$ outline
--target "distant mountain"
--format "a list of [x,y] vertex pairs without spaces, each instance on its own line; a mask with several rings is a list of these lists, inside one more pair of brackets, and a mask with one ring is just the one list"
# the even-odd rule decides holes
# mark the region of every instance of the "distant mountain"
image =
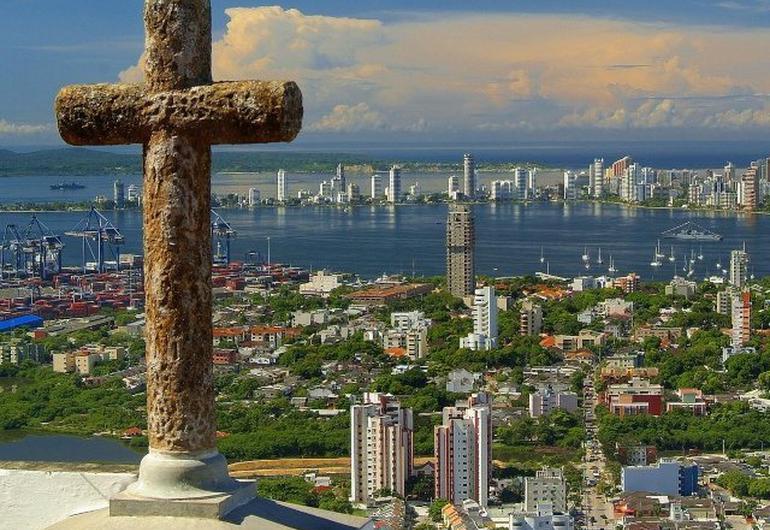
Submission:
[[[9,176],[63,176],[140,174],[142,170],[141,156],[137,154],[125,154],[79,148],[59,148],[20,153],[7,150],[0,150],[0,177]],[[256,151],[231,151],[226,152],[215,152],[213,156],[213,172],[272,172],[282,168],[289,171],[304,172],[332,172],[339,162],[358,166],[368,170],[377,164],[365,155],[350,155],[337,153],[266,152]]]

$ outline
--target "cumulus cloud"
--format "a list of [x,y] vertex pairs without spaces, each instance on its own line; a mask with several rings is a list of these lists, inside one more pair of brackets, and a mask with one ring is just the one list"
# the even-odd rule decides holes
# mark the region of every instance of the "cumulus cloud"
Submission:
[[[309,132],[412,131],[448,131],[477,130],[486,131],[556,129],[583,127],[622,129],[700,126],[714,128],[747,124],[770,127],[767,108],[754,102],[731,97],[740,94],[770,93],[770,58],[764,51],[770,47],[770,30],[758,29],[739,32],[560,15],[486,14],[425,18],[384,23],[379,20],[307,15],[298,10],[274,6],[226,9],[229,21],[221,38],[214,43],[214,74],[216,79],[272,78],[295,79],[302,85]],[[141,61],[121,73],[121,80],[135,82],[141,80]]]
[[385,128],[385,121],[381,113],[373,110],[365,103],[360,103],[354,106],[342,105],[338,105],[333,108],[332,112],[324,116],[319,120],[307,129],[311,131],[346,132],[371,131]]
[[37,125],[13,123],[4,119],[0,119],[0,135],[9,135],[22,136],[39,134],[47,132],[52,129],[52,125]]

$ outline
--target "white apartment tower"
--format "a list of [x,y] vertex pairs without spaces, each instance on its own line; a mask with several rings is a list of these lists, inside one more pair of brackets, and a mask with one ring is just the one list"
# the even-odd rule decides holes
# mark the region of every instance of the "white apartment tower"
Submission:
[[371,175],[371,199],[376,200],[380,198],[384,195],[382,176],[378,174]]
[[497,346],[498,331],[497,318],[498,314],[497,299],[494,286],[487,286],[482,288],[476,289],[475,294],[473,310],[474,322],[474,330],[466,337],[460,338],[460,347],[475,350],[491,350]]
[[335,190],[342,192],[345,192],[347,188],[347,185],[344,165],[341,163],[337,165],[336,172],[336,176],[334,180],[335,184]]
[[539,505],[549,503],[554,512],[567,513],[567,487],[565,478],[561,469],[551,468],[544,468],[536,472],[536,477],[525,477],[525,501],[524,512],[536,512]]
[[288,197],[285,171],[283,169],[279,169],[277,173],[277,189],[276,200],[279,202],[286,202]]
[[744,248],[743,250],[732,250],[730,258],[729,282],[734,288],[742,289],[747,281],[747,275],[748,255]]
[[479,393],[471,396],[465,403],[443,409],[443,424],[434,428],[434,455],[436,460],[435,477],[435,498],[448,500],[454,504],[459,504],[468,499],[474,500],[483,507],[487,507],[491,466],[491,451],[492,433],[490,400],[487,394]]
[[751,335],[751,314],[752,308],[750,291],[746,290],[741,292],[735,292],[732,299],[731,310],[732,329],[731,332],[731,345],[734,351],[738,352],[747,345]]
[[249,207],[253,207],[259,205],[261,199],[261,195],[259,190],[255,188],[249,188],[248,193],[248,199],[247,197]]
[[576,200],[578,197],[578,192],[576,183],[577,175],[574,171],[568,170],[563,173],[563,198],[565,201]]
[[389,490],[401,496],[405,494],[406,482],[413,472],[413,419],[411,409],[404,409],[393,396],[377,393],[365,393],[361,404],[351,405],[351,502],[367,504],[374,499],[375,492]]
[[402,196],[401,187],[401,171],[400,167],[393,165],[389,172],[389,185],[387,190],[388,202],[393,203],[398,203]]
[[591,196],[595,198],[601,198],[604,194],[604,160],[598,157],[589,167],[589,185]]
[[513,184],[513,189],[514,199],[519,200],[527,200],[527,190],[529,182],[529,176],[527,170],[522,167],[516,167],[513,171],[514,175]]
[[476,186],[475,161],[472,154],[464,154],[464,170],[463,189],[463,193],[466,198],[471,200],[475,198]]
[[451,175],[453,176],[448,177],[447,186],[447,192],[449,200],[457,200],[458,196],[460,192],[460,183],[459,178],[455,175]]
[[473,293],[475,288],[475,235],[474,220],[470,205],[450,205],[447,220],[447,288],[454,297],[462,298]]

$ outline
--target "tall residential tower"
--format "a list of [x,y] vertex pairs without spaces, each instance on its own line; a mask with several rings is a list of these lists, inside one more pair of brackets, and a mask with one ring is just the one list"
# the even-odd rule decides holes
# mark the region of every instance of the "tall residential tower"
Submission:
[[476,185],[475,164],[473,155],[469,154],[464,154],[464,170],[463,193],[467,199],[472,200],[475,198]]
[[475,262],[474,258],[475,246],[475,237],[474,220],[471,208],[467,205],[450,205],[447,221],[447,286],[450,293],[454,296],[460,298],[473,294],[475,289]]

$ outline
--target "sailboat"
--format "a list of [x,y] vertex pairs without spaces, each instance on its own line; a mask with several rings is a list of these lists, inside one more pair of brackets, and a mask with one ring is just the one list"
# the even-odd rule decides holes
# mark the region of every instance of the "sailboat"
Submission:
[[598,254],[597,263],[601,265],[603,262],[603,260],[601,252],[601,248],[598,249]]
[[585,263],[586,262],[590,261],[590,255],[588,251],[587,247],[584,248],[584,254],[582,255],[582,259]]
[[616,271],[615,265],[614,262],[612,255],[610,255],[609,260],[609,265],[608,272],[611,273],[615,273]]
[[701,261],[704,259],[703,251],[702,250],[702,245],[699,250],[699,253],[697,257],[698,260]]
[[651,263],[650,264],[651,267],[656,267],[654,268],[660,267],[662,263],[661,263],[659,255],[657,251],[653,253],[653,259]]
[[661,249],[660,240],[657,240],[656,251],[655,257],[658,259],[665,257],[665,254],[661,252]]
[[674,248],[672,244],[670,254],[668,258],[670,262],[675,262],[676,257],[675,259]]
[[545,261],[544,250],[542,246],[541,247],[541,252],[540,259],[540,263],[544,263]]

